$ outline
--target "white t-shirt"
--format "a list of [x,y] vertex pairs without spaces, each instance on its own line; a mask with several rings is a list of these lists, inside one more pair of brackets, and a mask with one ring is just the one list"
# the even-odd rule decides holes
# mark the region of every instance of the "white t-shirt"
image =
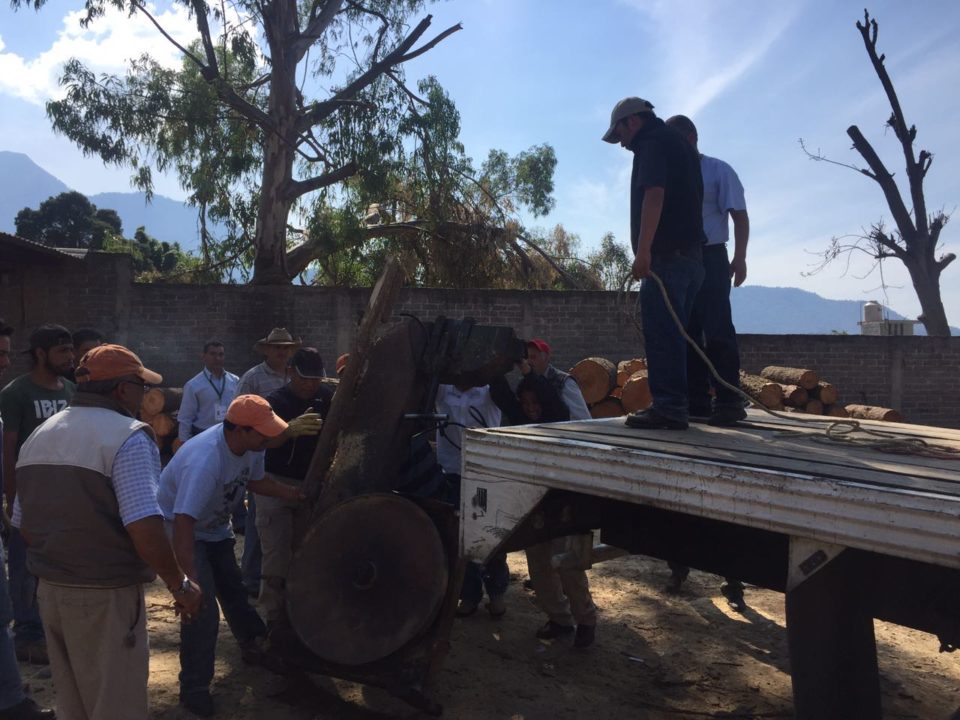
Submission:
[[442,435],[438,430],[437,439],[437,452],[438,462],[446,473],[461,474],[461,450],[463,442],[463,429],[460,425],[468,427],[496,427],[501,425],[501,411],[493,402],[488,385],[471,388],[461,391],[452,385],[440,385],[437,392],[436,409],[438,413],[447,414],[451,424],[445,428]]
[[235,455],[227,445],[222,424],[216,424],[184,443],[161,474],[157,499],[165,519],[171,522],[176,514],[188,515],[196,520],[195,539],[212,542],[233,538],[231,522],[232,511],[242,500],[247,482],[264,478],[264,452],[248,452],[240,456]]

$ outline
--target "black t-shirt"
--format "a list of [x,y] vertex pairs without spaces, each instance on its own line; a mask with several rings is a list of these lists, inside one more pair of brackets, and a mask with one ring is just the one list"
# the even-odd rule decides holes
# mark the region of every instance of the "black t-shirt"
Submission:
[[[317,444],[318,436],[304,436],[289,440],[279,447],[267,449],[265,456],[265,472],[301,480],[305,477]],[[303,414],[311,407],[324,418],[327,417],[334,390],[327,385],[321,385],[317,393],[311,399],[303,399],[294,394],[288,384],[265,396],[274,412],[283,419],[288,421]]]
[[651,248],[652,255],[673,253],[698,254],[705,241],[702,219],[703,187],[699,156],[693,146],[675,129],[665,125],[661,118],[649,118],[633,138],[630,147],[634,154],[631,188],[631,243],[635,253],[638,247],[641,213],[645,189],[651,187],[662,187],[664,191],[664,206]]

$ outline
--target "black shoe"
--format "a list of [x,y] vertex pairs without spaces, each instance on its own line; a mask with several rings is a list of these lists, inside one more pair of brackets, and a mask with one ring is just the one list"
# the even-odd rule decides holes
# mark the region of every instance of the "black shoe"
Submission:
[[688,427],[688,422],[669,418],[663,415],[658,411],[653,408],[648,409],[632,413],[626,417],[625,423],[629,427],[641,429],[657,429],[686,430]]
[[738,612],[743,612],[747,609],[744,597],[744,588],[743,584],[735,580],[728,580],[721,584],[720,589],[721,593],[726,599],[731,608]]
[[209,717],[213,716],[215,711],[213,700],[208,690],[198,690],[180,694],[180,703],[184,708],[201,717]]
[[239,643],[241,658],[244,663],[252,665],[258,665],[262,664],[265,656],[266,636],[257,636],[246,641]]
[[537,630],[535,634],[538,639],[555,639],[573,634],[576,629],[572,626],[564,625],[548,620],[544,625]]
[[590,646],[595,642],[596,625],[590,625],[578,624],[576,628],[573,647],[579,649],[584,649]]
[[707,420],[707,424],[713,426],[727,427],[736,425],[740,421],[746,419],[747,413],[745,409],[741,407],[722,407],[716,409]]
[[24,698],[22,701],[12,706],[0,711],[0,720],[56,720],[55,710],[41,708],[32,698]]
[[708,419],[713,413],[712,407],[708,404],[706,405],[690,405],[688,413],[691,418],[702,419]]
[[480,603],[461,599],[455,612],[456,617],[468,617],[476,613]]

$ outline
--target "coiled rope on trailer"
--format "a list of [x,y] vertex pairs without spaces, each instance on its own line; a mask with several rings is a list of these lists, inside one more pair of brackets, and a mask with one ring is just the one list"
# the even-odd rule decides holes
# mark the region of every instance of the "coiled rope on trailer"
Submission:
[[821,434],[812,434],[791,430],[776,431],[774,436],[787,437],[806,437],[815,442],[834,443],[892,454],[921,456],[947,460],[960,460],[960,449],[930,442],[923,438],[890,431],[883,431],[865,427],[857,420],[847,419],[806,417],[778,412],[764,406],[746,393],[739,387],[733,385],[722,378],[703,350],[687,332],[671,302],[664,284],[657,274],[650,270],[649,275],[657,284],[670,315],[686,341],[701,358],[716,381],[745,400],[749,404],[776,418],[807,425],[827,425]]

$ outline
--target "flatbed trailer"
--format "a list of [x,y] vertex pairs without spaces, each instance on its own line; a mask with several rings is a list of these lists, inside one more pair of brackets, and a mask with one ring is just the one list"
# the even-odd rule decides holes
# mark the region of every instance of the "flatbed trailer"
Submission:
[[[878,720],[882,717],[873,618],[936,634],[942,651],[960,646],[960,455],[953,459],[887,453],[825,440],[823,418],[812,424],[751,409],[745,422],[728,429],[693,423],[688,431],[627,429],[622,418],[472,430],[464,433],[460,543],[462,558],[483,562],[495,552],[518,550],[551,537],[580,536],[579,561],[590,566],[590,530],[599,529],[603,545],[671,561],[784,593],[795,711],[798,720]],[[864,428],[895,433],[960,450],[960,431],[915,425],[859,421]]]

